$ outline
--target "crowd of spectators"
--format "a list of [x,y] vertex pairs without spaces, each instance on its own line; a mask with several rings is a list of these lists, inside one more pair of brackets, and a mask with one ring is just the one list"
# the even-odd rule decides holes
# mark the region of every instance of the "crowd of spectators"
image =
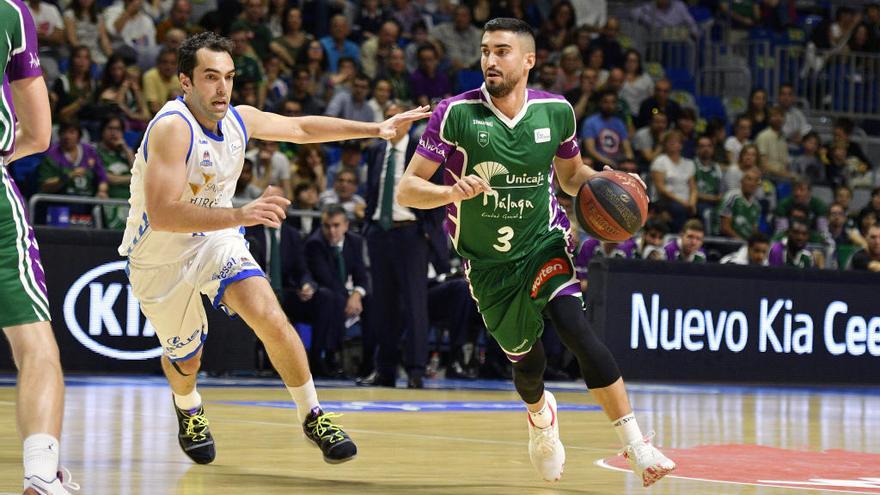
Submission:
[[[836,120],[829,140],[812,130],[792,85],[782,85],[774,102],[763,88],[754,88],[745,111],[727,121],[702,119],[696,109],[674,98],[673,82],[659,74],[649,74],[642,54],[623,41],[620,18],[609,14],[604,0],[467,1],[413,0],[313,1],[279,0],[62,0],[29,0],[37,25],[41,60],[49,87],[56,137],[50,150],[38,160],[25,191],[126,200],[133,157],[149,121],[167,101],[182,94],[177,75],[177,47],[187,36],[209,29],[231,37],[236,71],[232,105],[247,104],[288,116],[326,115],[363,121],[382,121],[391,109],[432,103],[479,84],[481,24],[492,17],[507,16],[524,19],[536,29],[538,63],[530,75],[530,87],[565,95],[576,115],[583,159],[599,170],[606,166],[641,174],[653,194],[649,223],[635,238],[620,244],[602,243],[579,233],[578,272],[586,285],[586,264],[596,256],[807,267],[846,268],[880,271],[880,191],[873,182],[873,163],[852,138],[855,124],[845,117]],[[323,375],[339,373],[339,338],[369,304],[370,284],[356,272],[363,242],[358,235],[369,222],[367,149],[378,144],[367,140],[328,145],[301,145],[251,140],[234,199],[245,202],[259,196],[268,185],[279,186],[297,209],[312,214],[290,216],[278,239],[298,260],[284,265],[280,288],[292,313],[317,315],[303,305],[320,300],[321,307],[338,307],[340,320],[312,322],[318,330],[313,358]],[[740,32],[757,27],[777,31],[796,24],[800,13],[794,0],[699,1],[651,0],[632,6],[628,20],[699,37],[702,29],[690,13],[700,7]],[[880,38],[880,7],[869,3],[861,14],[844,5],[814,28],[808,42],[821,50],[874,51]],[[126,207],[104,207],[98,220],[90,206],[64,205],[40,208],[35,223],[101,223],[105,228],[124,229]],[[481,322],[463,302],[463,319],[449,335],[455,342],[449,369],[461,376],[475,376],[464,364]],[[445,252],[431,262],[430,294],[448,294],[457,264]],[[260,230],[250,234],[269,273],[271,234]],[[854,188],[872,189],[870,203],[855,208],[851,203]],[[811,193],[816,185],[834,190],[834,202],[828,205]],[[726,239],[720,251],[705,248],[706,239]],[[332,254],[333,245],[356,251]],[[571,199],[560,193],[559,201],[570,209]]]

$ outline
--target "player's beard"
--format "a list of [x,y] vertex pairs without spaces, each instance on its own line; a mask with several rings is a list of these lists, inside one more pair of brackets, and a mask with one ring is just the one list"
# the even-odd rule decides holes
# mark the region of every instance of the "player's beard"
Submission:
[[486,84],[487,91],[492,97],[499,98],[507,96],[519,82],[519,78],[515,79],[512,76],[502,75],[502,82],[498,84],[492,85],[488,82],[488,78],[483,77],[487,80]]

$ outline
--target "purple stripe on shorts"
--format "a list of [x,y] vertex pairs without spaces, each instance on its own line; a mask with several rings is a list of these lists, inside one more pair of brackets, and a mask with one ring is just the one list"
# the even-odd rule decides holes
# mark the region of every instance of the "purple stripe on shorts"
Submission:
[[551,298],[551,300],[557,298],[561,296],[568,296],[577,294],[581,293],[580,285],[578,281],[572,281],[569,285],[564,287]]
[[48,298],[47,289],[44,271],[42,267],[40,255],[33,227],[30,224],[27,215],[26,203],[13,178],[7,172],[7,176],[13,192],[20,205],[25,218],[25,223],[28,230],[28,252],[31,264],[31,269],[40,291]]
[[522,354],[514,355],[507,353],[507,351],[504,351],[506,356],[508,360],[514,363],[516,363],[523,359],[528,353],[528,352]]

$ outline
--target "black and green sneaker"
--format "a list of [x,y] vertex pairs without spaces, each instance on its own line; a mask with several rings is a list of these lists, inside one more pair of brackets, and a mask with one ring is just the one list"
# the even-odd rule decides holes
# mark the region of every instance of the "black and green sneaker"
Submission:
[[341,414],[324,412],[319,407],[315,407],[309,413],[303,424],[303,430],[306,437],[322,451],[325,462],[332,464],[342,463],[354,459],[357,453],[357,448],[355,444],[339,425],[333,423],[333,419],[341,416]]
[[179,429],[178,440],[183,451],[190,459],[199,464],[209,464],[215,459],[215,450],[214,441],[209,428],[209,424],[203,406],[190,410],[182,410],[175,405]]

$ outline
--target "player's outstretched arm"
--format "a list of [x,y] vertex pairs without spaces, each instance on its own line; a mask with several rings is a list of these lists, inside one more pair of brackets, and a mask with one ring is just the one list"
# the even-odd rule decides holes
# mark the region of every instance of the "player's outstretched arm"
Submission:
[[584,163],[580,155],[580,153],[570,158],[565,158],[555,157],[554,163],[558,181],[563,191],[572,196],[576,196],[578,193],[582,184],[590,177],[597,172],[591,167]]
[[421,107],[400,113],[380,123],[364,122],[321,116],[287,117],[269,112],[264,112],[254,107],[242,105],[235,108],[241,116],[250,137],[266,140],[290,142],[302,144],[309,143],[317,143],[366,138],[392,139],[408,123],[430,117],[429,107]]
[[453,203],[470,199],[484,192],[491,193],[492,189],[486,181],[476,175],[464,176],[452,186],[435,184],[429,181],[440,164],[416,153],[411,160],[402,177],[397,190],[397,200],[402,206],[421,209],[431,209]]
[[268,187],[262,196],[241,208],[209,208],[195,205],[182,199],[184,190],[188,185],[186,174],[186,158],[191,141],[180,137],[192,135],[189,126],[183,119],[171,116],[158,120],[150,130],[147,153],[148,157],[144,180],[147,214],[152,230],[187,233],[212,231],[235,227],[261,224],[277,228],[286,216],[285,212],[290,203],[278,187]]
[[51,114],[48,96],[48,91],[43,77],[39,76],[16,80],[11,83],[13,102],[18,118],[19,125],[16,131],[15,148],[9,160],[11,162],[19,158],[44,151],[49,147],[51,136]]

